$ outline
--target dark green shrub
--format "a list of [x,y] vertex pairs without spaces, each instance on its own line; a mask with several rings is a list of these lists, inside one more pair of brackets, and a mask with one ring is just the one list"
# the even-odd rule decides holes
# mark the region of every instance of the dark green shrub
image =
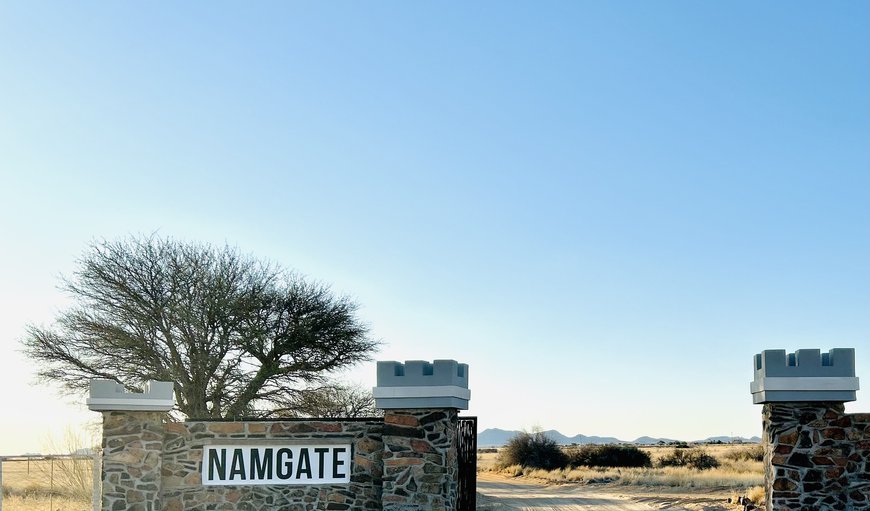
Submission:
[[499,453],[499,465],[504,467],[512,465],[520,465],[524,467],[550,470],[564,468],[569,463],[566,455],[554,440],[548,438],[541,432],[528,433],[522,432],[511,438],[505,447]]
[[568,454],[570,466],[609,467],[651,467],[651,460],[649,454],[634,446],[618,445],[588,445],[569,450]]
[[675,448],[672,454],[664,456],[658,460],[658,464],[663,467],[669,466],[686,467],[702,470],[719,467],[720,463],[716,458],[708,454],[703,450],[699,448],[683,449]]

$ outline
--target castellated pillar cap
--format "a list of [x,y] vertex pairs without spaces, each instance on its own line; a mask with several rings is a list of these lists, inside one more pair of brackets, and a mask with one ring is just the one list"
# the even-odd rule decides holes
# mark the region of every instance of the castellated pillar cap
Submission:
[[90,396],[86,401],[89,409],[93,411],[157,411],[166,412],[172,410],[174,406],[173,390],[174,386],[172,382],[164,382],[151,380],[146,383],[143,393],[132,393],[125,390],[124,386],[112,380],[95,379],[90,381]]
[[859,382],[855,374],[855,348],[836,348],[821,354],[819,349],[801,349],[789,354],[784,350],[766,350],[754,356],[754,380],[750,386],[754,404],[778,402],[847,402],[856,400],[856,392],[859,388]]
[[468,386],[468,365],[459,363],[454,360],[436,360],[432,362],[414,360],[402,363],[394,361],[377,361],[377,385],[373,390],[376,407],[380,409],[402,409],[447,408],[467,410],[470,397]]

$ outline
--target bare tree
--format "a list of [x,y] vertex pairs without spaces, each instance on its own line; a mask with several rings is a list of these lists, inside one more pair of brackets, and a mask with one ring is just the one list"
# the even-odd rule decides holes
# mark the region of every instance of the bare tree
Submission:
[[370,358],[378,343],[369,337],[368,328],[357,317],[358,304],[346,296],[335,296],[328,287],[240,253],[236,249],[183,242],[151,236],[96,242],[86,250],[72,279],[63,279],[62,288],[73,296],[75,305],[59,314],[53,327],[29,326],[23,343],[25,353],[39,364],[38,375],[76,392],[87,388],[89,378],[108,378],[134,390],[150,379],[174,381],[178,410],[190,418],[212,418],[275,415],[274,409],[296,399],[305,388],[322,386],[331,372]]
[[375,401],[371,391],[357,385],[339,384],[330,385],[296,394],[277,411],[280,415],[290,417],[345,418],[354,418],[378,416],[382,414],[375,406]]

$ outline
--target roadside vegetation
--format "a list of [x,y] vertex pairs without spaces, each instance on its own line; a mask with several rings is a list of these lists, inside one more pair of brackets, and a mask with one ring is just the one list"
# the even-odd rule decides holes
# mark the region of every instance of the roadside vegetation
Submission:
[[92,482],[92,461],[87,459],[56,459],[52,460],[12,461],[3,462],[3,471],[2,500],[3,511],[87,511],[91,509]]
[[661,467],[686,467],[698,470],[705,470],[717,468],[721,466],[720,460],[707,453],[704,449],[700,448],[683,449],[675,448],[671,453],[663,456],[658,459],[658,465]]
[[[485,454],[480,466],[487,470],[513,477],[528,477],[552,483],[606,484],[657,487],[719,489],[741,495],[748,495],[755,501],[763,501],[763,491],[760,487],[763,483],[763,449],[756,445],[730,445],[670,447],[642,447],[627,445],[599,445],[556,447],[541,434],[527,433],[513,439],[497,453]],[[554,453],[550,459],[545,459],[548,453]]]
[[568,463],[568,457],[556,442],[546,436],[540,431],[534,432],[523,432],[513,437],[499,454],[500,458],[500,465],[504,467],[518,465],[525,468],[549,470],[564,468]]
[[572,447],[567,450],[569,462],[568,466],[575,467],[612,467],[637,468],[652,467],[651,455],[634,446],[622,445],[588,445],[579,447]]
[[9,457],[2,462],[2,511],[89,511],[92,507],[92,500],[94,485],[94,475],[93,454],[100,446],[99,432],[102,427],[101,422],[96,421],[81,429],[67,428],[63,436],[48,438],[43,446],[47,452],[68,454],[52,454],[34,457]]

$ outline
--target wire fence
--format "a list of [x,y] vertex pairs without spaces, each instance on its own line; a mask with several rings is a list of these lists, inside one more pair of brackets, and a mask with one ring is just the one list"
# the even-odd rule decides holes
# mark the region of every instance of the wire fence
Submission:
[[[25,498],[30,497],[27,510],[38,511],[43,508],[49,511],[56,511],[63,508],[55,507],[56,500],[60,500],[62,496],[71,497],[80,502],[90,500],[93,511],[100,511],[100,485],[101,459],[100,452],[92,454],[48,455],[35,454],[28,455],[0,456],[0,511],[3,511],[3,501],[12,495],[19,494]],[[34,496],[41,497],[35,500]]]

